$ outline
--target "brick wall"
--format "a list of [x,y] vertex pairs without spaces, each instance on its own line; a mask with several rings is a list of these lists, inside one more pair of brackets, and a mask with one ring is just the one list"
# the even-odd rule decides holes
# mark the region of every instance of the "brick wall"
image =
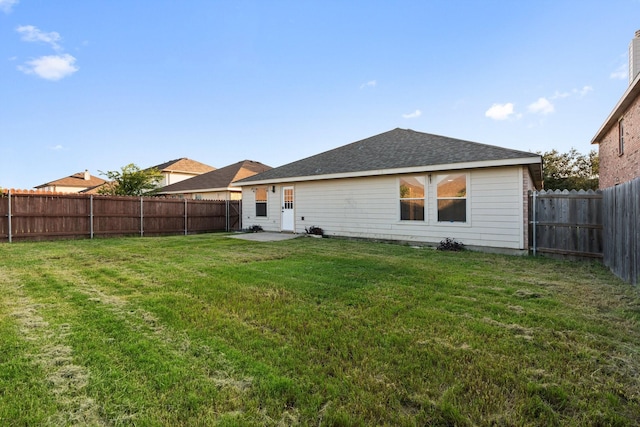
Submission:
[[624,120],[624,153],[619,156],[619,133],[617,124],[613,125],[599,144],[600,173],[599,178],[599,185],[601,189],[611,187],[631,180],[640,176],[640,97],[637,97],[626,111],[621,116]]

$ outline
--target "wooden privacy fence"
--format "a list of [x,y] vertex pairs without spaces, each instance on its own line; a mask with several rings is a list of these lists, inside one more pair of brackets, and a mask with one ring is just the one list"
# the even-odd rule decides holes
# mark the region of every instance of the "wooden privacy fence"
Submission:
[[143,236],[202,233],[206,232],[240,230],[241,201],[211,201],[146,197],[101,196],[97,195],[13,192],[5,190],[0,192],[0,241],[37,240],[46,240],[62,238],[92,238],[100,236],[117,236],[136,235]]
[[632,181],[602,190],[604,203],[604,219],[603,224],[605,245],[603,262],[616,275],[627,282],[636,285],[638,281],[640,270],[640,177]]
[[603,258],[603,196],[601,192],[592,190],[586,191],[582,190],[578,191],[557,190],[551,191],[529,192],[529,235],[530,249],[534,254],[543,253],[577,257],[594,258]]

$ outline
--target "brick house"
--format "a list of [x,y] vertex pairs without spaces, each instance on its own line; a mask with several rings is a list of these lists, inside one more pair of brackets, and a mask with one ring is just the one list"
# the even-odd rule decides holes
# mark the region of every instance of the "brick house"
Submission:
[[614,186],[629,181],[640,176],[640,30],[635,33],[635,37],[631,42],[629,48],[629,86],[623,95],[591,141],[592,144],[598,144],[600,165],[599,180],[599,187],[602,189]]

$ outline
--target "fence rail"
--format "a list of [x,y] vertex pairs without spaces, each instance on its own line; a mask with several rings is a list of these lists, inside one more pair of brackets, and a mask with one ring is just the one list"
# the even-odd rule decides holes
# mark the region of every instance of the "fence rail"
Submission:
[[530,192],[529,233],[530,248],[534,255],[538,253],[543,253],[582,258],[595,258],[599,259],[603,257],[603,241],[602,204],[603,196],[600,191],[561,191],[555,191]]
[[202,233],[206,232],[240,230],[241,201],[212,201],[142,197],[105,196],[77,194],[64,194],[21,192],[14,193],[10,190],[0,191],[0,241],[45,240],[64,238],[91,238],[103,236],[115,236],[136,235],[143,236]]

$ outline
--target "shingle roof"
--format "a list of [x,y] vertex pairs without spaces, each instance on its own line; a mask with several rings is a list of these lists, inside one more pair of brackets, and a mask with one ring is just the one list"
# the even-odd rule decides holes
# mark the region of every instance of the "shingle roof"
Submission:
[[161,172],[182,172],[198,174],[209,172],[216,169],[213,167],[205,164],[186,158],[172,160],[152,167],[157,169]]
[[163,187],[158,194],[164,194],[178,192],[183,192],[224,188],[228,188],[233,181],[249,177],[254,175],[271,169],[271,167],[255,161],[249,160],[244,160],[228,166],[218,169]]
[[80,172],[75,174],[43,184],[39,185],[33,188],[41,188],[54,186],[69,187],[75,187],[82,188],[93,187],[102,184],[106,182],[105,180],[95,176],[89,175],[89,180],[85,179],[85,172]]
[[[537,183],[541,181],[541,158],[539,154],[515,150],[405,129],[396,129],[294,162],[270,170],[237,182],[242,183],[300,177],[318,177],[336,174],[352,174],[360,172],[391,170],[463,163],[484,162],[521,159],[529,159],[525,163],[533,163],[532,172]],[[535,166],[537,159],[539,164]]]

